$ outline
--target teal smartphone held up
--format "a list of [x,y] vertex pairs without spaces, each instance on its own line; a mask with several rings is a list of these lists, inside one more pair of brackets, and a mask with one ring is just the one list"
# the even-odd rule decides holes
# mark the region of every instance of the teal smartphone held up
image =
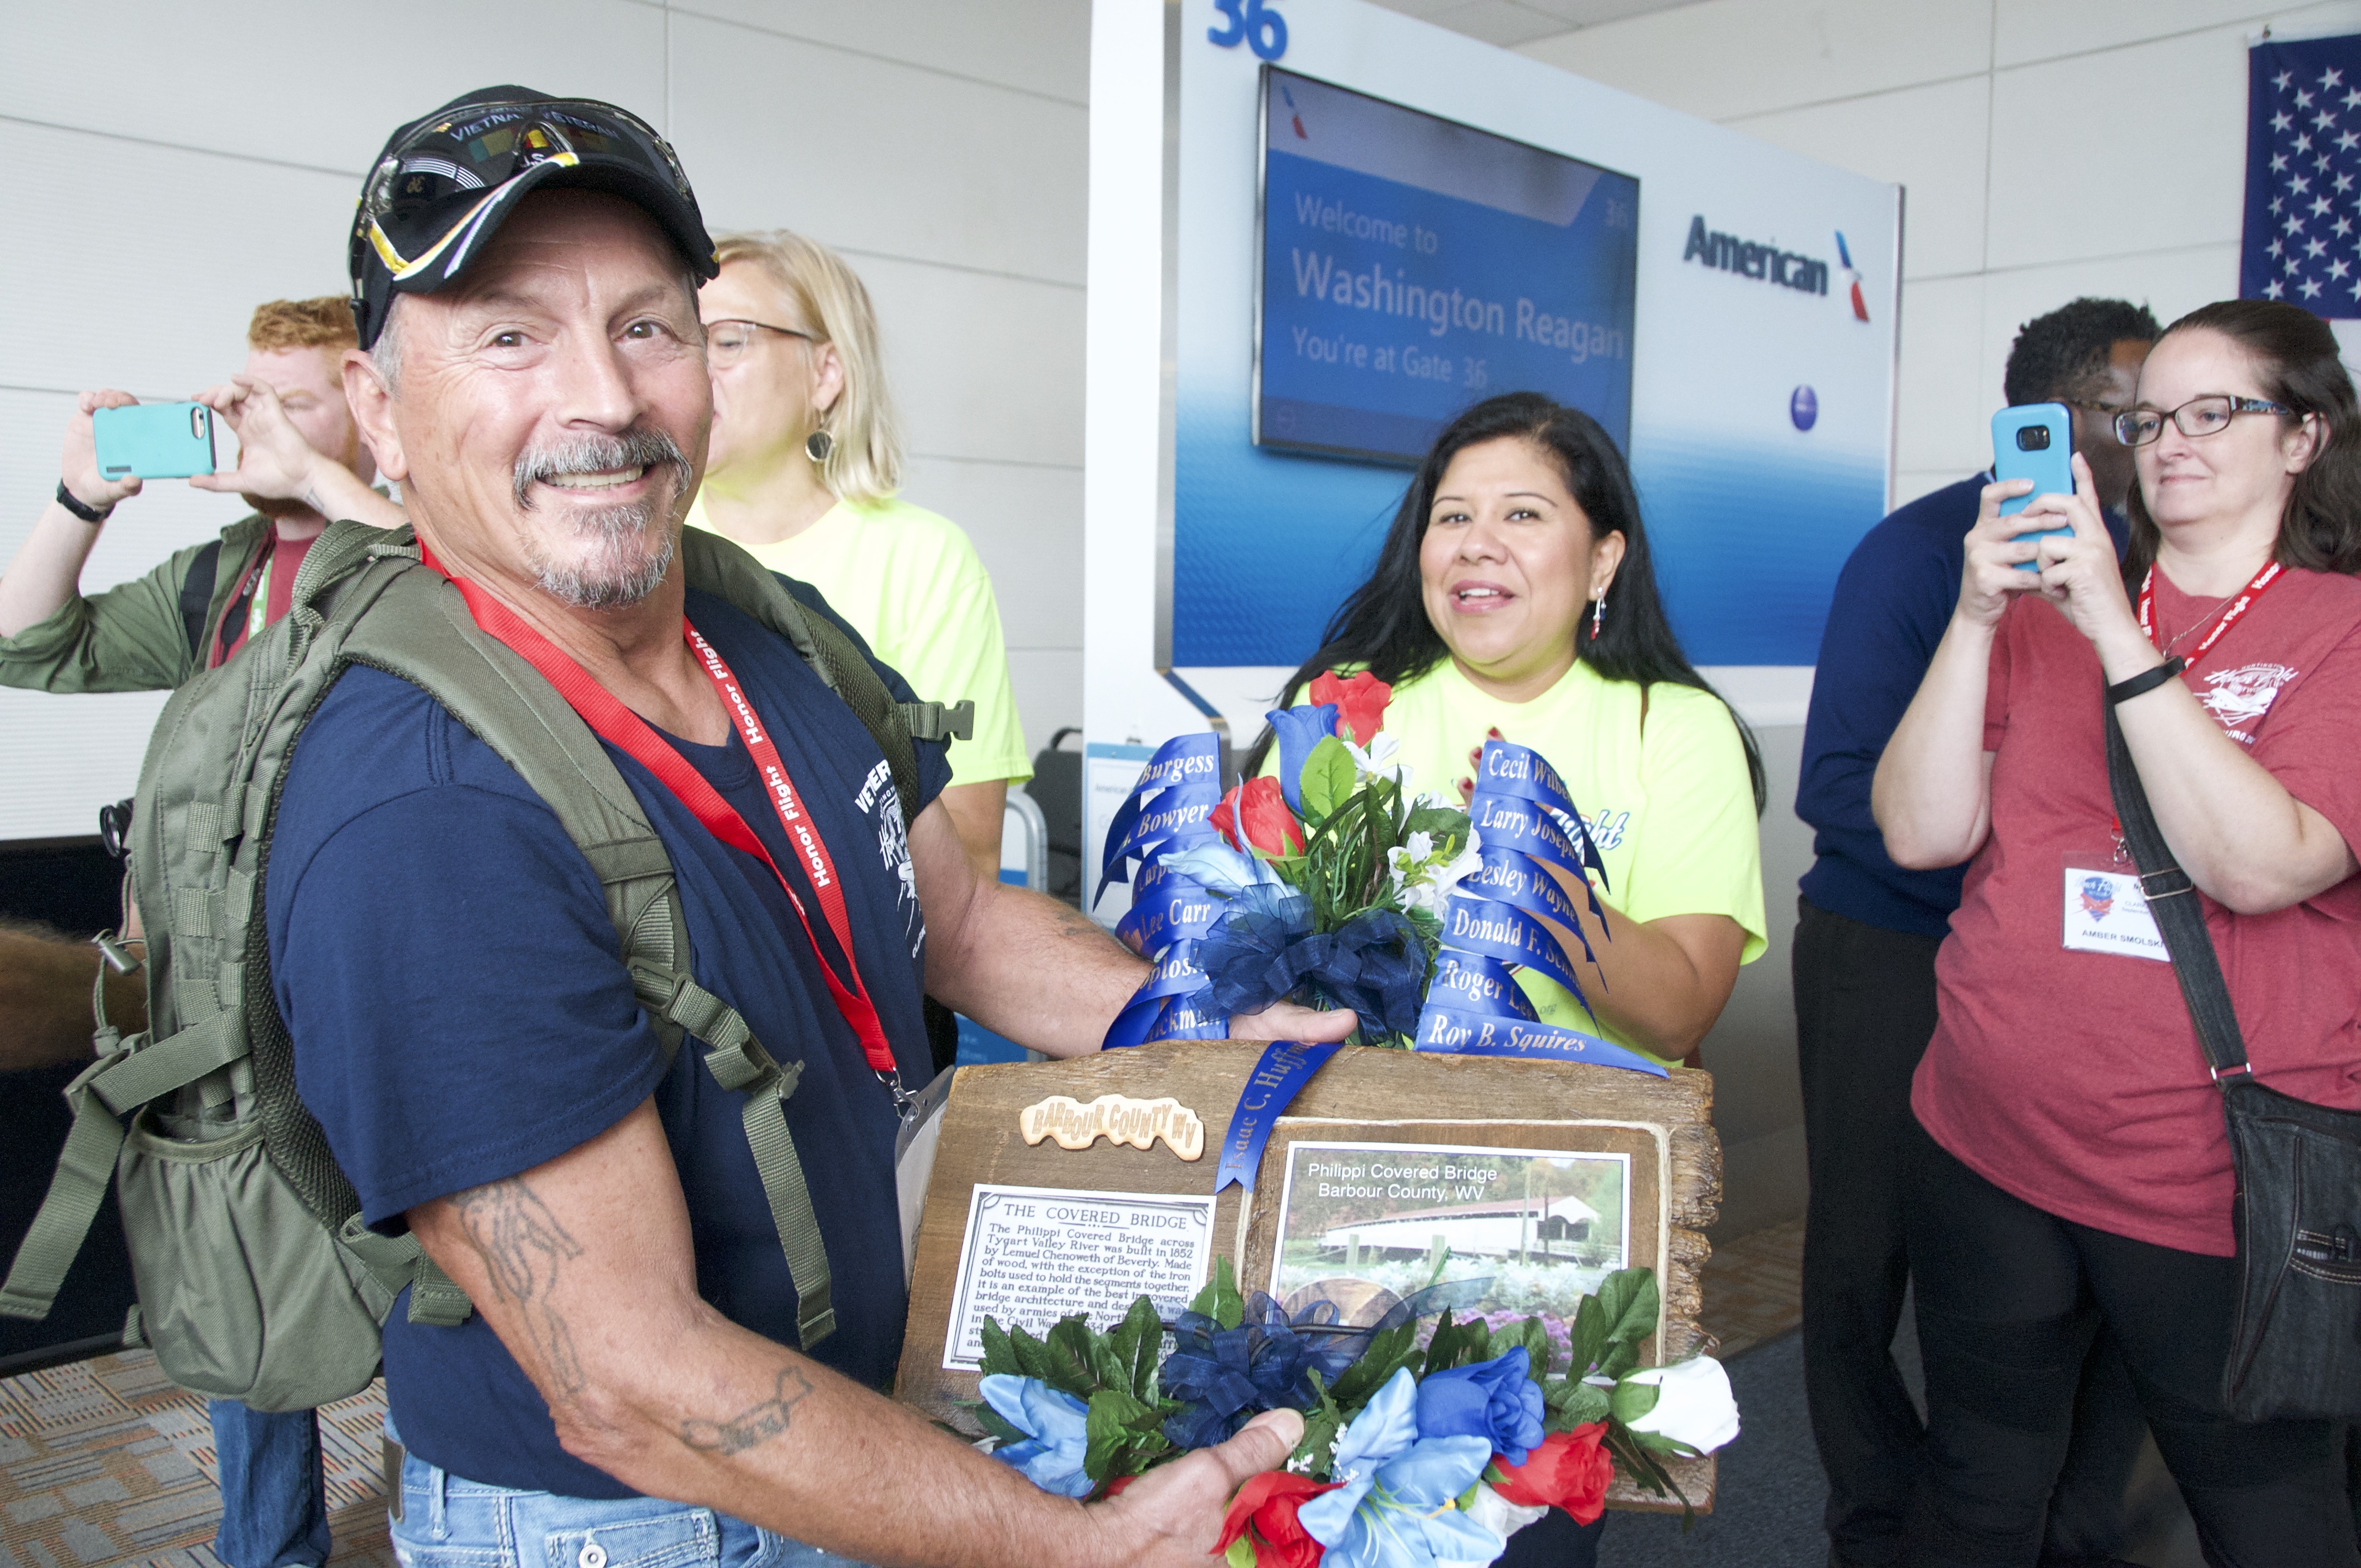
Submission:
[[[2036,496],[2046,494],[2073,495],[2074,484],[2071,463],[2073,446],[2070,411],[2062,403],[2046,402],[2007,407],[1994,415],[1992,422],[1995,481],[2026,478],[2034,481],[2033,491],[2004,501],[1999,510],[2003,517],[2019,514]],[[2072,535],[2070,528],[2035,530],[2017,535],[2019,541]],[[2037,564],[2029,561],[2017,564],[2021,570],[2038,571]]]
[[101,474],[105,479],[178,477],[212,474],[215,471],[214,432],[212,410],[195,401],[99,409],[93,415],[96,460]]

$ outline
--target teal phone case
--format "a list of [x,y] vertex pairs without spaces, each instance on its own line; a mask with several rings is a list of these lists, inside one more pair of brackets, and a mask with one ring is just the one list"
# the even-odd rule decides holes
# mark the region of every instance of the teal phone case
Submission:
[[97,410],[93,416],[96,459],[102,477],[108,479],[180,477],[215,472],[213,411],[196,402],[180,402]]
[[[2034,490],[2002,502],[2001,516],[2019,514],[2037,495],[2048,494],[2073,495],[2071,413],[2064,404],[2054,402],[2010,406],[1994,414],[1992,422],[1995,480],[2033,479]],[[2071,537],[2071,529],[2035,530],[2017,535],[2019,541],[2054,536]],[[2020,570],[2038,571],[2034,562],[2017,563]]]

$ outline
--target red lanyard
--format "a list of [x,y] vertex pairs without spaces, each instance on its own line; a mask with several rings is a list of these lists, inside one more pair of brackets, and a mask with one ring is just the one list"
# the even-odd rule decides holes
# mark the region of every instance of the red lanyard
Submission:
[[[2212,630],[2186,658],[2191,666],[2246,612],[2256,599],[2282,575],[2282,566],[2275,561],[2267,564],[2223,610]],[[2154,643],[2153,606],[2155,568],[2151,566],[2143,580],[2137,612],[2142,630]]]
[[763,843],[724,796],[647,723],[595,681],[578,663],[513,611],[467,580],[452,576],[420,541],[424,564],[445,575],[461,592],[477,624],[534,665],[597,734],[641,762],[719,840],[762,860],[772,870],[806,929],[835,1003],[859,1037],[868,1063],[902,1100],[896,1062],[857,967],[849,914],[831,856],[803,806],[780,754],[724,660],[684,617],[684,632],[752,757],[788,839],[798,849],[832,933],[852,972],[848,987],[818,943],[805,906]]

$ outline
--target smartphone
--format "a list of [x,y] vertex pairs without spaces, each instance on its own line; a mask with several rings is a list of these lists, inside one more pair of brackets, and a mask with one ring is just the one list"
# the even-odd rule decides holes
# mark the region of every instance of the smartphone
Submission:
[[212,410],[195,401],[138,405],[94,411],[93,428],[96,460],[102,477],[108,479],[176,477],[212,474],[215,471],[214,430]]
[[[1992,422],[1995,481],[2026,478],[2034,480],[2034,490],[2002,502],[2000,515],[2010,516],[2021,512],[2037,495],[2048,494],[2073,495],[2071,414],[2066,406],[2057,401],[2008,407],[1994,415]],[[2032,531],[2016,535],[2020,541],[2071,535],[2070,527]],[[2036,562],[2016,563],[2021,570],[2038,571]]]

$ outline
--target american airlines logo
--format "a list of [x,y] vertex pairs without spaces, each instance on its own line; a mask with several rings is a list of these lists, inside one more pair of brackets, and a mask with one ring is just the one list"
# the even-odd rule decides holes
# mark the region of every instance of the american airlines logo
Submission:
[[[1826,260],[1783,249],[1777,244],[1751,241],[1724,232],[1710,230],[1701,214],[1693,217],[1682,259],[1799,291],[1822,296],[1828,294],[1830,266]],[[1835,237],[1854,316],[1862,323],[1869,320],[1860,271],[1853,266],[1846,238],[1839,231]]]

